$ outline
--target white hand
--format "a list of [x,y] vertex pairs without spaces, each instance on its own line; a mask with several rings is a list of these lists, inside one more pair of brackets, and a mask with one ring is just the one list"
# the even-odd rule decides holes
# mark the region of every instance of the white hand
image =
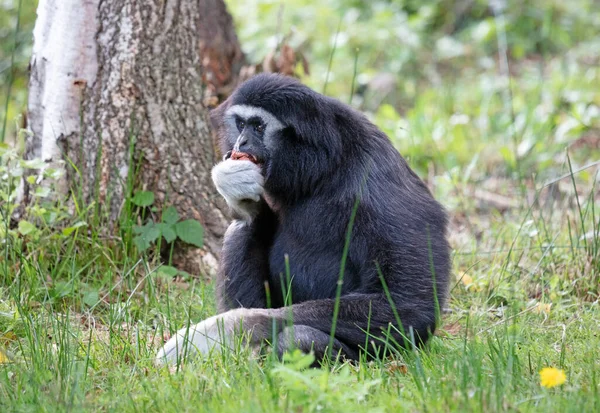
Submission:
[[236,160],[228,159],[216,165],[212,170],[212,179],[219,193],[223,196],[230,207],[244,218],[251,221],[257,210],[255,203],[259,202],[264,192],[264,179],[260,167],[249,161],[245,160]]

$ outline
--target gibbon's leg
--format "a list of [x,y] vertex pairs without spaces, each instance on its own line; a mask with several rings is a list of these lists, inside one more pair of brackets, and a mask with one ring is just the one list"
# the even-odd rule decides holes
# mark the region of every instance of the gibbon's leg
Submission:
[[[330,334],[306,325],[294,325],[285,327],[278,335],[276,343],[271,343],[277,345],[277,352],[280,358],[287,351],[297,348],[305,353],[313,352],[315,356],[315,361],[314,366],[318,366],[323,358],[327,355],[330,341]],[[334,338],[333,344],[332,357],[335,358],[339,354],[349,359],[358,359],[358,352],[338,340]]]
[[[327,299],[306,302],[276,309],[252,309],[242,308],[231,310],[208,319],[187,329],[183,329],[167,342],[157,355],[157,362],[175,363],[181,357],[196,353],[209,354],[211,350],[226,347],[232,348],[235,336],[244,333],[249,335],[249,345],[260,346],[263,342],[272,340],[274,326],[279,338],[283,339],[276,350],[281,353],[291,345],[308,351],[311,347],[322,356],[329,342],[325,337],[329,337],[332,328],[335,300]],[[386,297],[381,294],[352,294],[341,297],[335,331],[334,352],[341,351],[346,358],[357,359],[360,349],[367,345],[370,357],[383,354],[382,344],[387,341],[405,346],[410,345],[399,332],[403,330],[408,340],[415,340],[416,344],[424,343],[435,330],[435,306],[433,302],[425,302],[419,301],[395,303],[395,309],[403,326],[398,327],[393,310]],[[293,333],[299,332],[300,346],[297,338],[290,340],[290,329],[285,332],[286,324],[290,318],[290,308],[294,327]],[[389,331],[392,339],[386,339],[385,335]]]

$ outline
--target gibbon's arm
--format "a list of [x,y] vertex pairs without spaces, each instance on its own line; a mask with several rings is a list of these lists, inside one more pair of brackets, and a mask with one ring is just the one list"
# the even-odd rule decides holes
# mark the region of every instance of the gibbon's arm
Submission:
[[230,225],[225,235],[216,286],[218,311],[221,312],[240,307],[265,307],[267,303],[265,287],[269,269],[268,258],[268,250],[275,230],[276,218],[262,197],[264,193],[264,178],[260,167],[249,160],[236,160],[229,158],[216,165],[212,171],[213,182],[232,210],[235,219]]
[[266,282],[269,274],[269,249],[276,227],[276,218],[263,199],[258,206],[259,212],[251,222],[240,220],[233,220],[226,232],[221,253],[220,266],[216,283],[217,303],[218,311],[221,312],[240,307],[251,308],[267,308]]

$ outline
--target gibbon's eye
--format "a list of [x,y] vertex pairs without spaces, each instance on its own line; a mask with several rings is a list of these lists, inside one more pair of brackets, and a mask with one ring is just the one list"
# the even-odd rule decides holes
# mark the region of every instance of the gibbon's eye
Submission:
[[243,119],[237,118],[236,121],[236,125],[238,129],[239,133],[240,131],[241,133],[245,126],[245,123]]
[[263,124],[257,124],[254,129],[258,134],[262,134],[265,130],[265,125]]

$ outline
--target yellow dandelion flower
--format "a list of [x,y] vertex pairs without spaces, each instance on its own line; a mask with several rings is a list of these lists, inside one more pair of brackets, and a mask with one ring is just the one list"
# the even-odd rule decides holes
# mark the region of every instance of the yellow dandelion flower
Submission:
[[539,372],[540,376],[540,382],[541,386],[548,388],[559,386],[565,383],[566,379],[565,371],[552,367],[545,367]]
[[461,277],[461,282],[467,287],[473,284],[473,278],[469,275],[465,273],[463,273]]
[[533,311],[538,314],[543,314],[541,313],[549,314],[552,306],[552,303],[544,303],[540,302],[536,304]]

